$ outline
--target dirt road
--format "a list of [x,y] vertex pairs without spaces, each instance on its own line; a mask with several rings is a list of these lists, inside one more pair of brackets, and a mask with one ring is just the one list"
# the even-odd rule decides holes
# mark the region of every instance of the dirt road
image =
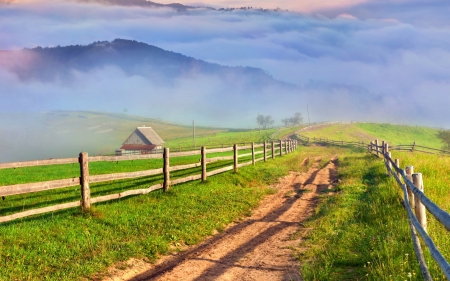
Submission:
[[[302,222],[313,214],[320,193],[325,190],[331,188],[337,174],[334,158],[326,167],[319,169],[318,164],[320,159],[315,159],[312,166],[307,173],[291,173],[274,186],[279,192],[267,197],[250,217],[239,223],[229,226],[225,231],[212,237],[200,245],[189,248],[178,254],[162,258],[157,264],[150,264],[135,260],[129,261],[130,268],[115,271],[104,281],[144,280],[301,280],[297,262],[294,257],[295,253],[304,233],[298,233]],[[306,165],[309,159],[305,159],[301,165]]]

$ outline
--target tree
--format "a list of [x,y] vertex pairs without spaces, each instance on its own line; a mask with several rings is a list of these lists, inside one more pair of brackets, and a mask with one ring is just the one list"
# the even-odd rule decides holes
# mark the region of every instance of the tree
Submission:
[[438,132],[437,137],[441,139],[444,142],[445,146],[446,149],[450,149],[450,130],[441,130],[439,131]]
[[287,127],[291,125],[298,125],[302,123],[303,122],[303,118],[299,112],[296,112],[294,115],[294,117],[286,118],[281,120],[283,124]]
[[262,125],[263,129],[265,129],[269,126],[273,125],[274,123],[274,121],[270,115],[265,116],[261,114],[258,114],[257,121],[259,127],[261,127]]
[[293,120],[290,122],[294,125],[298,125],[302,123],[303,122],[303,118],[300,112],[297,112],[293,115],[295,116],[291,118]]

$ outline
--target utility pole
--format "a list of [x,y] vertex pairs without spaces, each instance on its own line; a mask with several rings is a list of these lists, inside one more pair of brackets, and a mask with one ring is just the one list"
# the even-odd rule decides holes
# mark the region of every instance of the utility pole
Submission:
[[195,150],[195,144],[196,146],[195,139],[195,123],[193,119],[192,123],[193,129],[193,144]]
[[259,117],[259,111],[258,113],[257,120],[258,124],[259,134],[261,134],[260,124]]
[[308,125],[310,125],[310,121],[309,110],[308,104],[307,103],[307,107],[308,119]]

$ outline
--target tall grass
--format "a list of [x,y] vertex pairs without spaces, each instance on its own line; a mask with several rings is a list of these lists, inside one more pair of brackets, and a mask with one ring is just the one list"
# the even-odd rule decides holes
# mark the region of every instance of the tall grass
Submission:
[[[339,159],[340,194],[332,197],[325,196],[315,216],[306,225],[313,228],[302,246],[309,249],[299,255],[301,263],[301,271],[305,280],[423,280],[413,250],[406,212],[401,205],[401,191],[392,177],[387,177],[383,162],[377,157],[363,153],[356,153],[343,156]],[[449,159],[419,154],[394,154],[394,158],[402,158],[402,163],[414,164],[416,171],[424,172],[426,193],[439,205],[448,210],[449,195],[443,191],[449,188],[444,182],[447,178]],[[450,251],[448,233],[433,220],[429,220],[429,232],[445,256],[449,257]],[[441,271],[432,260],[427,250],[424,250],[434,280],[446,280]]]

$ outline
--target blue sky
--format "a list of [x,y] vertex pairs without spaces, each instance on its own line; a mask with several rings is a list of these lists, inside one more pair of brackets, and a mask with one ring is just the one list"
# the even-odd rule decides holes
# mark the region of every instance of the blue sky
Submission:
[[[251,126],[256,112],[264,112],[280,119],[283,114],[301,111],[305,116],[308,103],[314,121],[336,120],[351,121],[372,121],[406,123],[450,128],[446,112],[450,104],[450,17],[450,4],[446,1],[287,1],[178,1],[190,5],[208,5],[216,7],[237,7],[246,6],[287,9],[291,11],[276,12],[240,11],[222,12],[203,9],[182,13],[169,9],[152,9],[137,7],[112,6],[72,1],[36,1],[12,1],[0,6],[0,49],[18,49],[45,46],[88,44],[95,41],[122,38],[140,41],[197,58],[226,65],[260,67],[272,74],[275,78],[297,85],[299,89],[292,93],[292,101],[284,108],[254,108],[225,124],[217,118],[214,110],[203,110],[199,118],[209,125],[226,125]],[[123,91],[134,90],[138,96],[141,88],[151,89],[155,92],[170,92],[181,98],[188,93],[202,99],[212,92],[227,89],[216,81],[205,81],[203,76],[196,81],[180,81],[180,87],[158,89],[143,77],[133,77],[131,81],[116,69],[104,69],[96,71],[92,80],[92,74],[79,73],[75,75],[81,86],[71,88],[61,82],[50,84],[38,81],[24,82],[5,70],[0,70],[0,87],[7,90],[0,93],[2,100],[10,100],[7,108],[47,110],[60,109],[95,109],[82,107],[82,103],[72,108],[68,104],[74,104],[71,98],[80,92],[94,93],[106,88],[119,88]],[[131,113],[161,118],[162,111],[149,113],[137,105]],[[181,108],[179,115],[172,115],[170,121],[179,121],[190,112]],[[52,93],[63,93],[67,100],[59,99],[54,103]],[[120,110],[121,105],[111,104],[100,110]],[[111,77],[121,85],[111,83]],[[277,95],[269,91],[263,95]]]

